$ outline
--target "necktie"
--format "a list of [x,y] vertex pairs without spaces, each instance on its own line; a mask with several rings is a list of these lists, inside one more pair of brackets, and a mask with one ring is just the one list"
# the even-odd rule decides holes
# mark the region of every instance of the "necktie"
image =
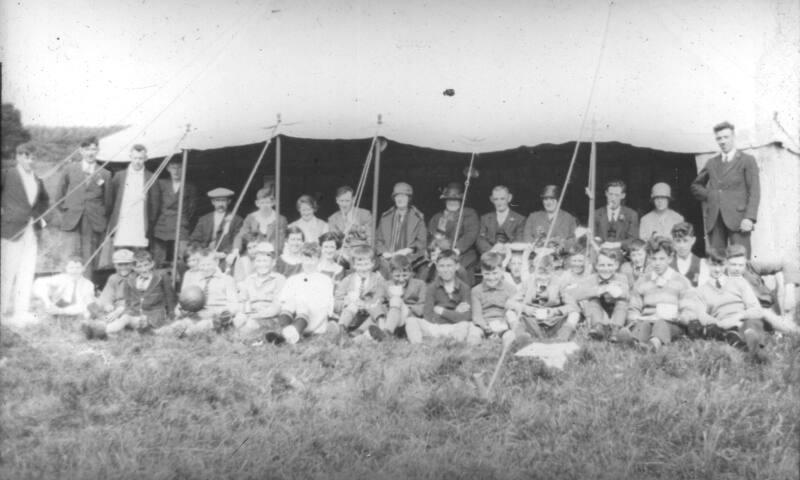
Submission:
[[722,283],[719,277],[717,279],[716,277],[715,283],[717,288],[720,289],[722,288]]

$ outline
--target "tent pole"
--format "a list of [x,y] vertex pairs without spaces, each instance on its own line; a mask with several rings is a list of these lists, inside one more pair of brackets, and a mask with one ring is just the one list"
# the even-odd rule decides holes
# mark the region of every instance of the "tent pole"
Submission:
[[180,249],[180,237],[182,221],[184,196],[185,192],[186,173],[188,160],[188,150],[184,149],[182,153],[182,163],[177,215],[173,254],[172,271],[172,280],[173,288],[175,288],[177,281],[177,266]]
[[275,163],[275,206],[276,218],[275,223],[276,237],[275,244],[276,254],[280,255],[282,235],[280,220],[280,198],[281,176],[281,137],[279,134],[276,138]]
[[[372,215],[371,237],[373,248],[375,245],[375,240],[377,227],[378,215],[379,182],[380,174],[380,169],[381,139],[378,137],[374,143],[375,147],[375,165],[373,183]],[[382,122],[382,117],[379,113],[377,122],[379,128]]]
[[591,259],[593,250],[592,245],[594,244],[595,230],[594,213],[596,206],[596,195],[596,144],[593,138],[591,145],[590,158],[587,193],[589,197],[589,208],[587,220],[588,228],[586,249],[587,247],[587,254]]

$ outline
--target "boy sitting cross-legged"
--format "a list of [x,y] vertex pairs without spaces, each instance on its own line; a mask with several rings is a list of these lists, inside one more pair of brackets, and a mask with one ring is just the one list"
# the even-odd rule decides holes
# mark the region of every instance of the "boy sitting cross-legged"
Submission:
[[502,266],[503,258],[498,252],[490,250],[481,255],[480,262],[482,277],[482,282],[472,288],[471,295],[472,315],[474,324],[481,328],[487,337],[494,334],[501,336],[510,329],[506,316],[506,305],[508,301],[517,291],[517,287],[506,280]]
[[439,254],[436,261],[436,278],[427,287],[425,295],[424,319],[412,318],[406,319],[406,332],[410,343],[421,343],[425,337],[441,338],[451,338],[471,344],[476,344],[480,342],[482,335],[481,329],[471,323],[471,308],[470,287],[464,282],[456,277],[458,262],[458,254],[452,250],[443,250]]
[[53,276],[36,279],[33,284],[32,291],[34,297],[40,301],[45,313],[51,315],[58,324],[65,322],[65,326],[73,324],[72,328],[77,328],[78,323],[73,321],[85,320],[90,317],[89,307],[95,303],[94,293],[95,289],[94,284],[84,277],[84,267],[82,258],[78,256],[70,256],[64,261],[62,273]]
[[422,280],[414,278],[411,263],[406,255],[397,255],[389,259],[390,281],[386,289],[386,301],[388,305],[388,310],[384,321],[378,325],[385,333],[394,334],[397,328],[404,327],[408,318],[422,318],[424,309],[426,289],[426,285]]
[[747,281],[740,277],[730,277],[725,274],[726,258],[718,250],[711,250],[708,254],[710,278],[697,288],[698,309],[696,313],[699,321],[705,326],[708,337],[726,340],[734,344],[742,344],[742,339],[750,352],[758,352],[763,342],[764,330],[763,316],[759,302]]
[[232,325],[232,321],[239,309],[238,295],[233,278],[220,272],[216,254],[209,249],[204,249],[197,253],[200,257],[196,271],[188,271],[184,277],[181,287],[181,296],[191,289],[199,288],[203,294],[204,300],[202,308],[195,312],[189,312],[182,309],[180,305],[176,308],[176,321],[154,331],[158,334],[175,335],[182,336],[211,331],[221,331]]
[[351,253],[351,261],[353,268],[353,272],[342,280],[335,289],[335,312],[339,314],[339,325],[348,332],[356,331],[369,333],[377,336],[376,340],[382,340],[382,335],[374,328],[369,327],[380,324],[387,313],[384,303],[386,296],[386,283],[383,277],[375,270],[375,252],[368,246],[360,245],[352,248]]
[[507,313],[510,324],[514,326],[515,335],[521,339],[526,339],[530,337],[544,339],[555,335],[558,340],[564,341],[569,340],[579,320],[580,316],[576,305],[570,298],[567,291],[572,285],[562,284],[553,272],[554,262],[552,254],[542,254],[535,260],[536,266],[533,274],[507,303]]
[[691,285],[688,279],[670,267],[674,251],[672,239],[656,236],[649,240],[647,246],[648,264],[651,270],[639,279],[632,289],[628,316],[631,332],[636,339],[655,350],[668,343],[674,338],[686,334],[689,323],[696,316],[691,308]]
[[620,250],[602,248],[595,259],[595,271],[586,278],[572,291],[572,299],[577,302],[590,327],[589,336],[596,340],[616,340],[620,330],[625,324],[628,306],[629,290],[628,280],[624,274],[618,273]]
[[122,315],[118,318],[105,325],[94,322],[82,325],[82,329],[88,339],[96,338],[103,339],[109,335],[118,333],[127,327],[143,332],[165,325],[172,316],[175,308],[176,298],[170,280],[165,276],[155,270],[155,262],[150,252],[142,250],[134,254],[136,276],[130,276],[124,285],[125,309]]
[[320,246],[316,243],[307,242],[300,249],[302,271],[289,277],[285,284],[279,297],[280,313],[278,320],[279,331],[271,331],[266,334],[266,341],[277,345],[283,343],[296,344],[302,337],[323,334],[329,329],[328,321],[333,312],[334,299],[333,294],[333,282],[329,276],[318,271],[318,265],[320,258]]
[[274,328],[280,312],[279,296],[286,281],[285,277],[273,270],[275,259],[275,250],[271,243],[261,239],[254,246],[248,245],[248,255],[252,255],[252,273],[238,285],[241,304],[241,309],[234,319],[234,325],[242,334],[247,335],[253,334],[263,328]]
[[96,303],[102,308],[106,320],[110,321],[119,317],[125,311],[125,286],[130,276],[135,276],[134,269],[134,253],[127,249],[120,249],[113,252],[112,261],[115,271],[107,280],[105,285]]

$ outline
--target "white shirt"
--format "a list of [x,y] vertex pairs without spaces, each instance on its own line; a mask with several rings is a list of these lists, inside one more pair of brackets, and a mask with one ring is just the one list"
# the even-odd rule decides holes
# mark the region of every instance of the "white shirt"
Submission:
[[145,182],[144,178],[145,168],[136,170],[129,166],[126,172],[125,181],[116,232],[114,238],[114,246],[147,247],[145,212],[146,193],[144,189]]
[[317,272],[309,273],[301,272],[288,278],[279,296],[281,311],[295,314],[300,311],[308,314],[308,324],[306,330],[311,333],[325,333],[328,318],[333,312],[334,299],[333,294],[333,283],[330,277],[322,273]]
[[610,208],[607,209],[609,222],[613,222],[618,219],[621,213],[621,207],[618,207],[615,211]]
[[181,183],[180,185],[180,181],[172,181],[172,187],[173,193],[178,193],[180,189]]
[[508,209],[503,212],[501,212],[497,211],[496,214],[497,218],[497,222],[499,226],[502,226],[506,219],[507,219],[510,209],[509,211]]
[[96,164],[95,162],[89,163],[84,161],[80,161],[82,162],[82,170],[90,175],[94,173],[96,169]]
[[220,212],[214,211],[213,214],[213,235],[216,236],[216,232],[218,232],[223,221],[226,215],[226,212]]
[[722,157],[722,161],[723,163],[727,163],[731,161],[735,158],[735,155],[737,150],[735,148],[726,153],[725,152],[721,152]]
[[21,165],[17,165],[17,169],[19,173],[28,201],[32,207],[34,205],[36,198],[38,194],[38,184],[34,175],[32,171],[28,172],[24,170]]
[[[691,262],[692,256],[690,255],[684,259],[676,255],[676,263],[677,271],[682,275],[686,276],[686,275],[691,267]],[[708,265],[704,259],[700,259],[697,284],[702,285],[707,282],[710,277],[710,273],[708,270]]]

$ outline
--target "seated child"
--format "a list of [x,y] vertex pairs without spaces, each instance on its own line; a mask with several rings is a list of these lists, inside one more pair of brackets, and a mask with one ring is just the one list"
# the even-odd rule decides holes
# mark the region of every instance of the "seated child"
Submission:
[[283,252],[277,260],[274,268],[276,272],[281,274],[288,278],[297,273],[300,273],[303,269],[303,257],[301,250],[306,239],[302,230],[298,227],[289,227],[286,231],[286,238]]
[[688,279],[670,267],[675,252],[671,238],[656,236],[647,241],[647,262],[651,270],[640,278],[632,288],[628,316],[630,331],[637,340],[657,351],[676,337],[687,334],[687,325],[695,316],[691,307],[691,285]]
[[[743,245],[730,245],[726,251],[726,270],[728,276],[744,278],[750,285],[762,308],[762,314],[764,321],[776,331],[783,333],[796,334],[800,333],[800,327],[794,322],[794,307],[782,309],[780,305],[781,296],[770,290],[766,285],[761,275],[772,274],[783,271],[785,275],[782,283],[789,285],[785,293],[794,292],[793,283],[797,281],[791,270],[780,265],[773,265],[747,260],[747,251]],[[793,295],[784,295],[784,301],[788,300],[792,305],[796,304]]]
[[646,260],[647,256],[646,251],[646,242],[640,239],[634,239],[626,246],[628,261],[621,265],[619,272],[627,277],[629,286],[633,286],[638,279],[645,273],[647,269]]
[[[428,246],[428,256],[429,260],[418,267],[417,277],[427,284],[434,282],[437,278],[436,269],[437,259],[441,252],[451,249],[452,242],[437,231],[436,235]],[[472,285],[474,279],[472,274],[468,272],[459,261],[455,275],[457,278],[468,285]]]
[[176,320],[170,324],[155,330],[155,333],[160,334],[184,336],[215,330],[220,331],[230,326],[239,308],[238,295],[233,278],[220,272],[216,254],[209,249],[204,249],[198,253],[200,257],[196,272],[188,271],[181,286],[181,294],[191,287],[198,287],[203,291],[205,299],[203,308],[197,312],[187,312],[181,309],[180,304],[176,308]]
[[335,286],[345,277],[345,270],[343,266],[340,262],[340,257],[339,253],[342,246],[342,235],[336,232],[326,232],[320,236],[318,242],[321,248],[321,259],[318,267],[318,271],[331,277]]
[[[394,334],[398,328],[405,326],[408,318],[422,318],[424,309],[426,289],[425,283],[421,280],[413,277],[411,262],[406,255],[393,256],[389,263],[390,281],[386,289],[386,301],[388,308],[385,320],[378,325],[383,332]],[[376,335],[372,335],[380,338],[380,334]]]
[[554,270],[555,261],[553,254],[540,254],[536,260],[536,268],[534,273],[507,303],[507,314],[509,322],[513,327],[517,338],[523,339],[526,344],[529,337],[544,338],[555,336],[558,340],[565,341],[569,340],[580,318],[579,312],[574,302],[569,299],[567,291],[575,287],[571,282],[561,282]]
[[607,340],[616,341],[620,330],[625,324],[627,314],[629,293],[630,288],[626,276],[618,272],[620,254],[619,250],[605,249],[600,249],[595,260],[595,271],[582,281],[571,293],[571,297],[579,306],[590,327],[589,336],[596,340]]
[[763,316],[760,305],[749,284],[742,277],[729,277],[725,275],[726,257],[718,250],[710,250],[708,254],[710,278],[697,288],[698,308],[696,312],[699,322],[706,327],[707,337],[727,340],[738,345],[743,337],[747,349],[754,352],[759,350],[763,342],[764,330]]
[[237,285],[246,279],[249,275],[253,273],[254,250],[259,243],[268,241],[266,236],[256,233],[250,233],[243,236],[243,238],[246,243],[246,255],[237,257],[233,265],[233,277]]
[[[379,272],[375,271],[375,253],[370,247],[362,245],[351,249],[351,263],[353,267],[353,272],[343,279],[336,288],[334,310],[339,316],[339,325],[350,333],[355,331],[369,333],[369,327],[378,324],[386,314],[384,302],[386,295],[386,282]],[[377,333],[374,328],[371,333]]]
[[243,281],[238,284],[241,306],[240,310],[234,319],[234,326],[245,335],[251,335],[263,328],[272,329],[276,327],[280,310],[278,299],[286,280],[284,276],[272,270],[275,262],[275,250],[271,243],[261,240],[253,248],[248,247],[248,253],[253,255],[253,272]]
[[421,343],[425,337],[440,338],[450,338],[460,341],[465,341],[469,344],[478,344],[483,336],[480,329],[471,322],[471,308],[470,287],[463,281],[456,277],[458,262],[458,254],[452,250],[444,250],[438,254],[436,262],[436,279],[427,286],[423,314],[424,318],[420,319],[412,317],[406,319],[406,332],[408,339],[411,343]]
[[[95,301],[95,285],[83,276],[84,272],[83,259],[78,256],[69,256],[63,263],[63,273],[52,276],[39,278],[34,281],[32,289],[33,296],[41,302],[44,313],[52,315],[57,322],[65,322],[69,324],[76,320],[84,320],[90,317],[89,308]],[[75,323],[76,328],[79,323]]]
[[82,325],[82,329],[88,339],[96,338],[103,339],[108,335],[115,334],[128,327],[142,331],[146,331],[163,326],[172,317],[176,302],[175,294],[169,279],[155,270],[155,262],[150,252],[142,250],[137,252],[134,256],[136,275],[128,277],[124,285],[125,308],[123,314],[107,324],[93,322]]
[[105,318],[109,321],[117,318],[123,313],[125,306],[125,299],[124,292],[125,286],[134,269],[134,255],[132,251],[125,249],[121,249],[114,252],[112,258],[112,262],[116,272],[109,276],[103,289],[96,303],[100,306],[105,314]]
[[508,301],[517,291],[516,286],[506,281],[502,267],[502,256],[496,252],[491,250],[482,254],[479,262],[483,281],[471,289],[471,302],[473,323],[483,330],[486,336],[496,335],[501,336],[510,329],[506,316],[506,305]]
[[507,254],[504,260],[504,265],[505,269],[504,276],[505,281],[512,284],[518,289],[530,275],[530,266],[534,257],[532,244],[528,243],[509,243]]
[[334,306],[333,283],[329,276],[317,271],[320,255],[320,248],[318,244],[309,242],[304,244],[300,250],[302,261],[302,271],[288,278],[279,296],[280,314],[278,320],[280,331],[271,331],[266,334],[266,339],[269,343],[278,344],[286,343],[295,344],[303,337],[324,334],[329,327],[328,322]]
[[688,279],[693,287],[695,287],[706,282],[709,278],[708,267],[706,262],[693,254],[692,249],[696,240],[693,226],[687,222],[680,222],[673,226],[671,230],[671,234],[675,251],[675,255],[670,266],[673,269]]

